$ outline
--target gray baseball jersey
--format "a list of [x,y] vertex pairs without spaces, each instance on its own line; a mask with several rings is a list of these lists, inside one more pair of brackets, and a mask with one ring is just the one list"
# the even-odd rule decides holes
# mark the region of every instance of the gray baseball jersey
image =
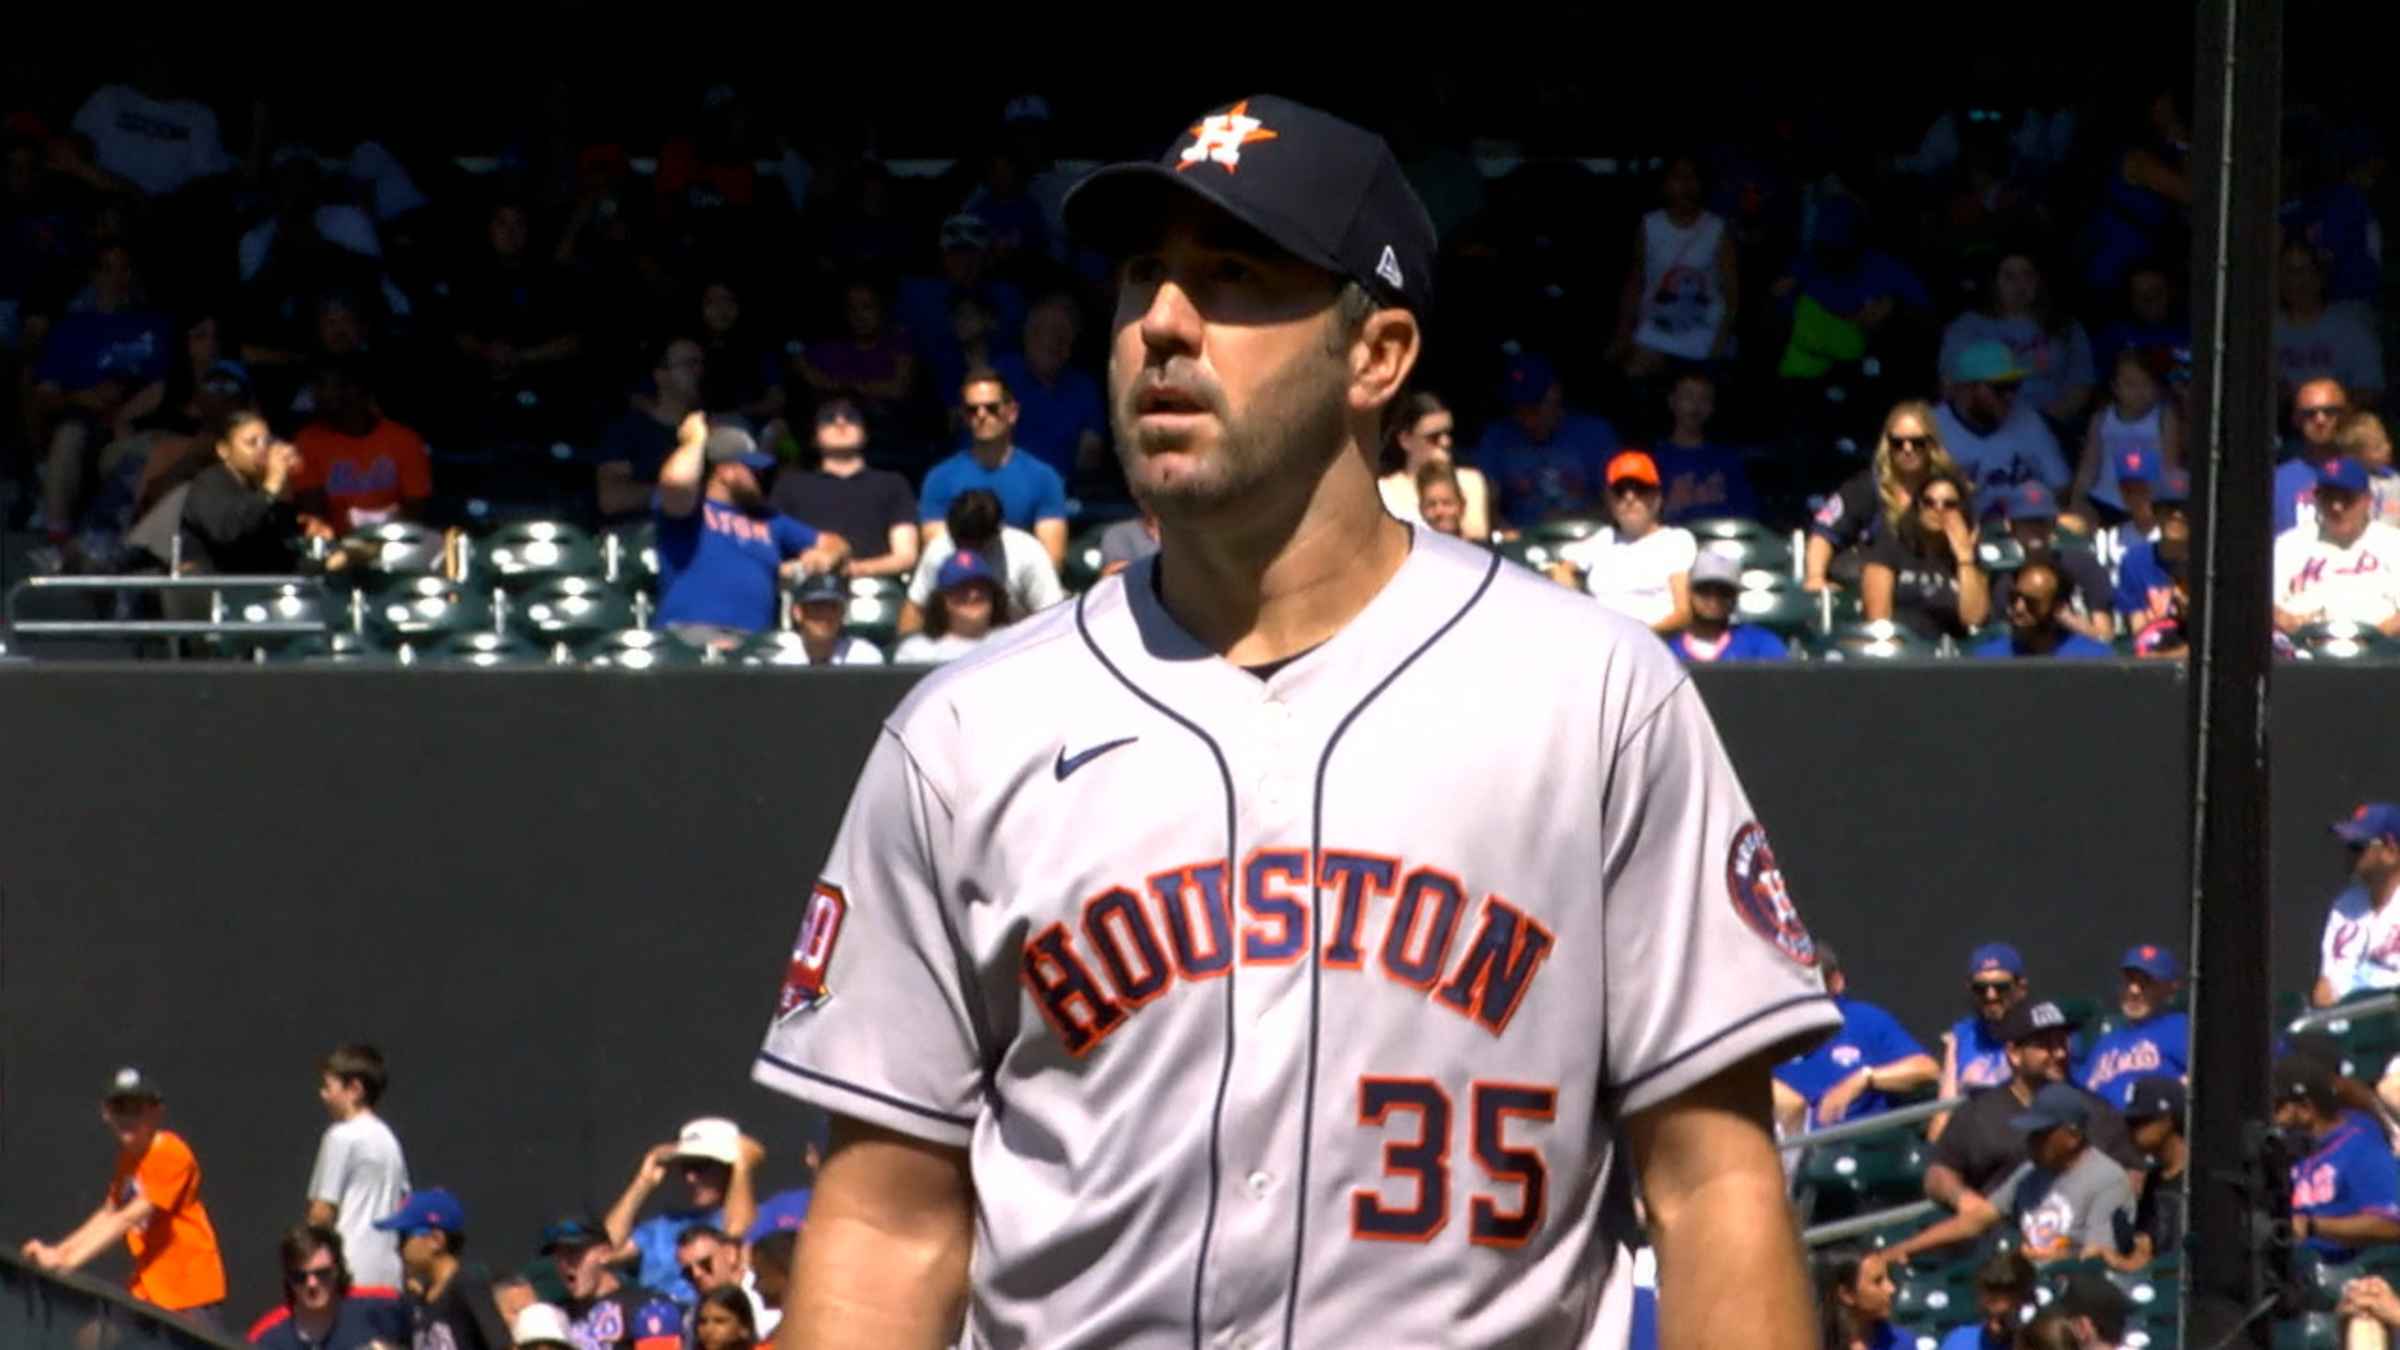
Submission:
[[966,1344],[997,1346],[1618,1345],[1624,1340],[1632,1289],[1617,1248],[1631,1221],[1616,1122],[1754,1053],[1809,1044],[1840,1024],[1774,860],[1696,691],[1654,634],[1474,546],[1419,529],[1404,567],[1338,636],[1262,678],[1205,650],[1157,602],[1149,559],[924,680],[885,724],[812,894],[755,1078],[824,1108],[969,1151],[978,1212]]

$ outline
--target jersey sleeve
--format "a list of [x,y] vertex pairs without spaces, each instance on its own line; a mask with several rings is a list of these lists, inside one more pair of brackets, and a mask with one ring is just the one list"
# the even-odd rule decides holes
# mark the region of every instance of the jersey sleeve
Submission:
[[[1637,1111],[1688,1089],[1750,1056],[1774,1049],[1784,1056],[1807,1050],[1840,1025],[1840,1012],[1824,990],[1813,943],[1793,908],[1774,857],[1694,685],[1678,671],[1666,697],[1623,736],[1603,791],[1601,845],[1605,946],[1603,1049],[1610,1087],[1623,1114]],[[1662,649],[1638,659],[1672,662]]]
[[946,1146],[964,1147],[980,1111],[983,1056],[968,956],[943,889],[953,825],[950,807],[894,731],[886,727],[866,762],[821,877],[806,895],[799,932],[771,1024],[752,1070],[756,1081],[822,1108]]

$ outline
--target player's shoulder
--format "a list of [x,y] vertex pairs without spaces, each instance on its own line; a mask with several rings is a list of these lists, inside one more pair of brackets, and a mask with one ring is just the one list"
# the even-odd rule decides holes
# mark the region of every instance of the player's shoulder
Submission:
[[[1564,586],[1518,563],[1502,559],[1466,618],[1467,638],[1486,650],[1505,650],[1510,679],[1553,680],[1575,686],[1620,687],[1632,693],[1654,693],[1660,699],[1689,676],[1671,647],[1647,626],[1612,609],[1579,590]],[[1436,536],[1431,546],[1451,557],[1453,566],[1489,568],[1491,558],[1480,547]]]
[[[958,727],[980,721],[984,715],[1008,715],[1013,706],[1019,716],[1048,681],[1055,681],[1063,670],[1086,659],[1078,628],[1083,600],[1072,600],[1046,608],[998,631],[967,654],[938,667],[920,679],[889,716],[887,726],[907,741],[948,734]],[[1094,588],[1094,594],[1119,584],[1114,577]]]

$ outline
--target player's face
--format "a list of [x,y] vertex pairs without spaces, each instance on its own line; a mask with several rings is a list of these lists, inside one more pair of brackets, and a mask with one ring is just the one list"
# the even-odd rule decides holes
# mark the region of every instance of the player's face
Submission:
[[2172,996],[2173,986],[2141,971],[2128,969],[2121,972],[2120,1010],[2129,1019],[2138,1020],[2148,1017],[2162,1009]]
[[1343,444],[1349,375],[1348,352],[1335,328],[1337,285],[1332,275],[1283,254],[1230,220],[1196,204],[1177,204],[1152,248],[1128,256],[1120,266],[1111,346],[1110,393],[1120,456],[1133,494],[1163,519],[1200,519],[1267,498],[1304,501]]

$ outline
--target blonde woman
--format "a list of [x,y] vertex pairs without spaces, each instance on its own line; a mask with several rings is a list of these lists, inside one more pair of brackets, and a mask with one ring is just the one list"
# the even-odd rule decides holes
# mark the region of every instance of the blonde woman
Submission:
[[1445,403],[1430,392],[1416,391],[1397,401],[1388,422],[1390,433],[1377,485],[1387,510],[1396,518],[1417,523],[1423,520],[1418,504],[1418,472],[1430,463],[1449,464],[1465,506],[1458,530],[1444,530],[1481,543],[1491,536],[1488,482],[1479,470],[1454,462],[1455,416]]
[[1826,589],[1837,581],[1856,586],[1864,547],[1898,529],[1914,508],[1917,490],[1935,473],[1957,473],[1957,466],[1943,444],[1929,403],[1911,399],[1896,404],[1886,416],[1871,463],[1826,500],[1811,522],[1806,548],[1803,585],[1811,591]]

